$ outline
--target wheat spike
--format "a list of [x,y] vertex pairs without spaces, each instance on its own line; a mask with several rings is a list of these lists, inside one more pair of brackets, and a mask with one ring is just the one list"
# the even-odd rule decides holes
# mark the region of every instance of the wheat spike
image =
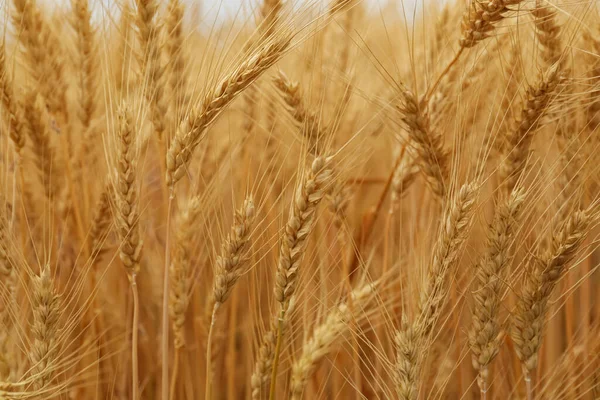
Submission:
[[510,6],[514,6],[519,4],[524,0],[494,0],[484,1],[474,0],[469,2],[464,14],[461,29],[461,38],[459,42],[461,47],[466,48],[473,47],[481,41],[489,37],[494,30],[497,24],[505,18],[507,12],[511,12]]
[[228,297],[235,284],[243,272],[242,268],[246,260],[247,255],[245,254],[248,248],[252,224],[255,216],[255,208],[251,196],[245,200],[243,206],[235,212],[233,228],[222,246],[222,251],[217,261],[213,291],[214,299],[217,303],[224,303]]
[[43,388],[52,381],[56,358],[59,354],[58,331],[58,325],[60,317],[60,299],[56,291],[50,271],[49,265],[45,265],[38,276],[34,277],[33,285],[32,300],[33,320],[31,328],[33,339],[32,347],[29,350],[29,354],[32,364],[32,375],[35,379],[35,385],[38,389]]
[[167,173],[166,180],[168,185],[172,187],[182,178],[185,173],[187,163],[190,159],[195,149],[203,137],[207,129],[227,106],[265,71],[281,58],[290,43],[290,37],[286,35],[282,36],[269,41],[238,64],[235,69],[205,95],[198,110],[192,110],[189,115],[180,125],[168,150],[167,157]]
[[369,309],[375,299],[375,286],[372,284],[367,284],[353,290],[350,295],[350,300],[343,302],[333,309],[327,316],[324,322],[315,328],[311,337],[303,346],[300,357],[294,363],[292,367],[292,373],[290,393],[291,399],[298,400],[302,398],[302,394],[309,378],[317,366],[318,362],[330,353],[337,343],[346,333],[350,331],[352,321],[361,318]]
[[202,204],[199,197],[193,197],[187,203],[182,213],[176,236],[175,252],[170,266],[171,270],[170,275],[171,281],[169,303],[169,308],[174,335],[174,342],[175,348],[180,348],[185,346],[185,340],[184,329],[186,318],[186,314],[190,299],[192,259],[194,248],[193,241],[202,213]]
[[501,325],[498,314],[501,302],[501,293],[503,278],[512,260],[511,248],[518,225],[518,218],[524,199],[523,190],[515,190],[507,200],[496,207],[494,219],[488,230],[487,246],[485,254],[476,266],[476,276],[473,291],[474,303],[471,328],[469,332],[469,342],[472,354],[472,364],[478,372],[478,383],[483,394],[488,390],[488,384],[489,366],[499,352],[501,341]]
[[526,281],[523,286],[515,309],[512,315],[512,336],[517,354],[527,374],[533,373],[538,364],[538,352],[542,342],[546,314],[551,294],[570,263],[575,257],[589,231],[593,218],[591,209],[575,211],[563,222],[552,236],[551,242],[548,248],[531,257],[527,266],[528,270]]
[[448,169],[449,155],[448,151],[444,149],[441,134],[431,131],[429,117],[427,112],[411,92],[405,89],[402,93],[404,103],[399,109],[402,115],[402,120],[407,127],[410,139],[410,144],[414,150],[418,163],[419,168],[425,177],[428,184],[438,200],[442,201],[446,193],[446,181],[449,173]]
[[115,185],[116,206],[117,210],[115,214],[117,228],[121,242],[120,251],[120,258],[129,275],[136,275],[139,269],[140,256],[143,244],[139,230],[138,195],[136,176],[136,137],[133,123],[129,108],[124,104],[119,108],[118,119],[118,156],[116,168],[117,176],[117,181]]

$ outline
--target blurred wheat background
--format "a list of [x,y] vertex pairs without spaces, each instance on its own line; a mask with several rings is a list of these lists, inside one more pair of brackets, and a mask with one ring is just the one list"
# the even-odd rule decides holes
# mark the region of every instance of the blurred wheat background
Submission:
[[470,0],[401,2],[245,0],[241,3],[138,0],[48,2],[31,0],[8,0],[1,3],[0,90],[0,399],[530,399],[600,399],[600,256],[598,252],[600,205],[600,4],[593,0]]

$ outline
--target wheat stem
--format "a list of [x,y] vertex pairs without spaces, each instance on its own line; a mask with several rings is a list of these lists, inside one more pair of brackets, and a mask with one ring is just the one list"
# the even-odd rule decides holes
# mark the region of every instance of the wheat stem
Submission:
[[165,242],[165,257],[163,283],[162,323],[162,335],[161,339],[162,361],[162,399],[164,400],[168,399],[169,393],[169,319],[169,286],[170,245],[170,232],[172,208],[172,203],[174,198],[174,194],[171,187],[168,203],[167,210],[166,237]]
[[133,304],[132,331],[132,396],[133,400],[138,400],[139,396],[138,392],[139,388],[138,357],[138,345],[139,311],[139,297],[135,271],[131,276],[131,280],[130,285],[132,290],[134,306]]
[[207,341],[207,346],[206,369],[206,377],[205,400],[211,400],[211,389],[212,375],[211,364],[212,356],[211,352],[212,348],[212,338],[215,324],[216,320],[217,312],[220,306],[220,302],[215,302],[212,312]]
[[279,361],[280,352],[283,339],[283,330],[286,312],[283,307],[280,312],[280,316],[278,320],[277,334],[277,338],[274,356],[273,360],[273,364],[271,378],[269,394],[269,400],[274,400],[276,391],[276,380]]
[[178,375],[179,368],[180,348],[176,347],[175,346],[174,353],[174,358],[172,374],[171,373],[170,394],[169,399],[171,400],[175,400],[176,386]]
[[459,50],[455,55],[453,59],[448,63],[444,70],[440,74],[433,85],[429,89],[426,93],[421,102],[422,106],[423,105],[427,104],[430,98],[437,88],[445,76],[451,69],[459,60],[465,48],[461,46]]

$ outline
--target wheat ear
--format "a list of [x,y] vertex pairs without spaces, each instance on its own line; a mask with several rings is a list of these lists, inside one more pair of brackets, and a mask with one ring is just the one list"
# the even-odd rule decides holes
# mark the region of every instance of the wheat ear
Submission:
[[426,346],[429,337],[446,301],[450,282],[450,276],[462,253],[474,215],[476,199],[479,188],[478,183],[472,182],[462,186],[453,201],[448,202],[433,253],[433,258],[431,262],[424,286],[421,290],[418,306],[418,313],[414,321],[410,322],[405,318],[401,328],[395,336],[397,355],[395,374],[396,390],[399,397],[406,400],[416,400],[418,393],[418,384],[423,356],[419,353],[422,346]]
[[418,167],[416,164],[414,159],[408,154],[400,154],[401,159],[394,171],[390,189],[391,193],[392,207],[397,206],[399,201],[406,193],[408,189],[414,181],[418,173]]
[[549,246],[530,258],[527,267],[526,280],[523,286],[515,309],[512,313],[512,337],[517,355],[522,364],[526,380],[530,380],[538,362],[538,352],[542,343],[545,320],[549,300],[554,289],[566,270],[568,266],[575,257],[589,231],[595,216],[589,208],[588,209],[575,211],[560,225],[553,235]]
[[505,193],[511,193],[517,184],[525,167],[529,152],[530,145],[534,135],[540,124],[540,120],[547,111],[552,100],[559,83],[559,67],[555,65],[539,77],[536,85],[528,88],[526,92],[527,100],[520,113],[520,117],[516,119],[515,126],[505,137],[505,142],[503,147],[508,154],[502,161],[499,170],[499,175],[500,181],[504,186]]
[[181,117],[187,108],[187,102],[188,98],[187,89],[187,80],[186,61],[184,51],[184,35],[183,31],[184,11],[184,7],[180,0],[169,0],[167,8],[166,26],[167,38],[166,49],[169,59],[169,80],[172,98],[171,104],[171,108],[177,117],[176,123],[181,122]]
[[32,363],[32,375],[35,379],[35,387],[40,390],[50,383],[53,377],[54,364],[59,353],[58,348],[58,326],[60,315],[60,298],[56,291],[51,274],[49,265],[45,265],[40,272],[40,274],[33,279],[32,300],[33,320],[31,328],[33,339],[33,343],[29,351],[29,355]]
[[286,75],[281,70],[274,79],[274,83],[285,103],[286,108],[298,126],[302,135],[308,143],[308,149],[310,153],[315,154],[319,150],[318,146],[319,142],[323,140],[324,136],[324,132],[320,129],[319,120],[314,112],[307,109],[299,87],[299,84],[288,79]]
[[273,400],[275,395],[277,371],[280,351],[283,338],[283,330],[289,305],[296,291],[300,264],[303,257],[307,239],[313,227],[316,217],[316,207],[323,197],[332,178],[331,158],[317,157],[313,162],[309,171],[300,184],[296,191],[291,211],[285,230],[280,249],[280,256],[275,281],[275,297],[280,305],[277,334],[277,339],[270,385],[269,398]]
[[251,196],[244,201],[243,206],[235,213],[233,226],[230,233],[222,245],[222,250],[217,260],[213,289],[213,295],[214,303],[207,342],[207,367],[206,394],[205,398],[210,399],[211,381],[212,372],[211,367],[212,356],[211,351],[211,342],[213,329],[216,323],[217,313],[219,308],[227,299],[237,280],[241,277],[247,256],[252,225],[255,215],[255,207]]
[[126,270],[131,285],[134,302],[134,308],[132,326],[132,399],[138,400],[138,388],[139,384],[138,373],[138,359],[137,355],[138,347],[139,304],[137,284],[137,276],[140,266],[140,259],[143,242],[140,236],[139,225],[137,174],[136,168],[137,160],[136,137],[130,109],[123,103],[118,112],[118,156],[116,168],[117,181],[115,187],[116,204],[117,210],[115,214],[117,228],[121,242],[120,251],[120,258]]
[[164,79],[164,68],[161,63],[161,47],[159,41],[160,31],[160,27],[157,21],[158,2],[155,0],[136,0],[137,11],[135,22],[137,29],[138,40],[142,51],[139,55],[138,60],[141,67],[141,75],[142,81],[145,85],[144,93],[147,101],[150,107],[150,116],[155,132],[161,140],[167,128],[166,118],[168,114],[165,102],[163,77]]
[[27,97],[24,108],[25,114],[28,124],[28,130],[29,136],[33,145],[32,149],[35,155],[35,162],[41,176],[41,180],[47,197],[51,200],[58,187],[56,180],[57,178],[53,173],[53,166],[56,161],[53,147],[51,146],[49,129],[50,125],[50,119],[47,113],[45,102],[39,93],[30,92]]
[[295,361],[292,367],[292,375],[290,387],[290,398],[293,400],[300,400],[305,387],[311,375],[317,367],[318,362],[330,353],[340,339],[351,330],[351,324],[353,320],[357,320],[367,312],[374,302],[375,298],[375,285],[370,283],[353,290],[350,295],[350,300],[341,303],[330,312],[323,323],[315,328],[311,337],[303,346],[300,357]]
[[560,34],[560,26],[556,23],[557,15],[557,10],[549,6],[542,6],[540,0],[536,0],[535,8],[530,11],[534,18],[534,22],[536,29],[536,35],[538,42],[542,49],[541,57],[548,68],[556,63],[564,62],[562,58],[563,47],[562,38]]
[[490,0],[488,1],[470,1],[464,13],[461,28],[461,37],[459,43],[462,48],[469,48],[474,46],[483,40],[489,37],[494,30],[497,24],[505,18],[507,12],[513,11],[508,7],[520,4],[524,0]]
[[201,199],[196,195],[188,201],[182,212],[176,235],[175,250],[170,266],[169,305],[169,313],[174,336],[174,346],[175,352],[170,385],[170,399],[174,400],[179,364],[179,356],[181,349],[186,346],[185,333],[186,314],[189,306],[192,281],[192,259],[194,239],[203,211]]
[[180,125],[172,141],[167,153],[167,168],[166,181],[171,188],[185,175],[186,165],[198,144],[202,139],[207,129],[227,106],[265,71],[280,59],[290,44],[290,35],[282,35],[267,42],[249,56],[241,61],[230,74],[229,74],[206,94],[198,110],[192,110],[189,115]]
[[446,181],[448,177],[448,172],[449,152],[443,147],[442,137],[439,133],[432,131],[430,127],[429,115],[423,105],[417,100],[412,92],[406,90],[402,92],[403,104],[399,109],[402,115],[402,120],[405,124],[408,130],[410,139],[410,143],[416,155],[418,165],[428,184],[438,200],[442,202],[446,193]]
[[12,16],[14,26],[19,28],[19,40],[25,49],[26,60],[44,98],[48,102],[49,110],[52,115],[62,114],[64,118],[68,120],[68,111],[66,93],[68,85],[65,79],[65,57],[61,42],[50,28],[44,19],[34,0],[13,0],[14,6]]
[[478,372],[478,382],[483,398],[488,389],[489,366],[499,352],[502,337],[501,326],[498,313],[501,302],[501,293],[503,278],[512,260],[511,248],[518,225],[520,213],[524,199],[523,190],[515,190],[507,200],[497,205],[493,222],[488,229],[487,246],[485,254],[476,266],[476,274],[473,289],[474,302],[471,327],[469,331],[469,344],[471,349],[473,366]]
[[98,79],[98,68],[96,39],[95,37],[96,33],[94,28],[91,23],[91,12],[89,8],[88,0],[72,0],[73,14],[72,25],[77,35],[77,39],[76,43],[78,52],[78,58],[77,69],[79,72],[79,101],[81,108],[79,115],[80,121],[85,129],[89,127],[92,119],[97,108],[97,103],[96,99]]
[[1,103],[3,107],[3,113],[8,123],[8,128],[9,136],[14,146],[16,154],[20,154],[21,150],[25,144],[25,127],[23,118],[23,112],[19,103],[14,95],[12,84],[9,78],[8,69],[6,64],[5,43],[3,40],[0,44],[0,93]]
[[217,263],[213,291],[214,299],[216,303],[224,303],[227,299],[233,287],[244,271],[243,270],[247,257],[246,253],[249,245],[250,235],[252,226],[255,216],[255,208],[252,197],[248,197],[244,202],[243,206],[235,213],[233,226],[231,231],[224,243],[221,254],[217,259]]
[[90,229],[89,239],[90,247],[90,257],[93,263],[97,262],[98,259],[106,249],[104,247],[104,242],[109,231],[112,218],[111,213],[111,206],[110,202],[112,194],[110,186],[106,185],[104,188],[96,204],[94,215]]
[[200,198],[196,196],[190,199],[181,214],[181,218],[178,225],[178,229],[176,234],[175,249],[170,268],[171,270],[170,301],[169,306],[171,319],[174,335],[174,345],[176,349],[184,347],[186,342],[183,328],[185,324],[185,316],[189,303],[189,294],[191,286],[191,260],[194,249],[193,244],[193,240],[202,212],[202,204]]
[[[270,386],[272,367],[276,348],[278,328],[278,324],[277,321],[273,321],[270,326],[268,331],[263,335],[257,358],[251,378],[252,398],[253,400],[257,400],[267,398],[268,391]],[[285,330],[285,325],[281,328]]]
[[12,323],[11,316],[14,311],[13,308],[16,303],[17,273],[14,262],[10,245],[11,241],[7,221],[4,215],[0,214],[0,278],[2,291],[0,297],[0,379],[4,380],[13,378],[13,373],[17,371],[17,359],[12,353],[12,342],[10,334]]

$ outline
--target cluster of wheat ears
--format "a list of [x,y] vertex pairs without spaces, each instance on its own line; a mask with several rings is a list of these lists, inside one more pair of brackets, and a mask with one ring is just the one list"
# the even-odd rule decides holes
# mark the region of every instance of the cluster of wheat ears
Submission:
[[313,1],[251,0],[238,14],[225,18],[208,17],[220,1],[202,7],[179,0],[72,1],[57,8],[34,0],[3,1],[0,63],[0,399],[409,399],[600,399],[600,178],[600,14],[595,0],[457,0],[443,4],[423,0],[413,9],[400,1],[374,5],[357,0]]

